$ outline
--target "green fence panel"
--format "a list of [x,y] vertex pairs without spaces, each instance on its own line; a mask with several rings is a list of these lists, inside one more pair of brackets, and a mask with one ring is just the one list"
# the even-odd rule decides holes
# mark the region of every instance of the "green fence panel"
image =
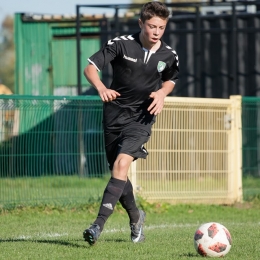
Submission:
[[[73,204],[84,203],[91,199],[100,197],[110,175],[105,155],[102,125],[102,102],[98,96],[65,97],[49,96],[23,96],[15,95],[9,96],[1,95],[0,100],[0,205],[19,204],[58,203]],[[254,97],[242,97],[242,142],[243,176],[260,177],[260,98]]]
[[243,171],[243,175],[246,176],[260,177],[260,97],[243,97],[242,100],[242,141]]
[[[95,194],[99,197],[104,188],[102,185],[98,188],[91,184],[92,181],[96,182],[95,178],[101,179],[106,177],[109,172],[106,160],[103,138],[102,123],[102,103],[99,97],[87,96],[84,97],[22,96],[11,95],[13,96],[0,96],[0,177],[1,203],[9,202],[41,200],[60,198],[68,199],[78,198],[85,199],[91,197]],[[57,190],[50,188],[56,186],[60,188],[64,187],[63,182],[66,188],[59,191],[56,197],[49,192]],[[78,187],[82,185],[86,181],[90,188],[86,189],[82,188],[83,197]],[[28,194],[22,194],[20,187],[27,187]],[[79,183],[78,184],[79,179],[84,179]]]

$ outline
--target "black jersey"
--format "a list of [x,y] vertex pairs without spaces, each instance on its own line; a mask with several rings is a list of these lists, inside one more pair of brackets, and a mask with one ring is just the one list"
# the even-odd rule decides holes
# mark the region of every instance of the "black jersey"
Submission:
[[[139,39],[139,33],[136,34],[117,37],[112,40],[109,40],[100,51],[91,56],[88,60],[96,67],[98,71],[102,70],[108,63],[111,63],[113,70],[113,79],[110,88],[120,93],[120,96],[111,102],[105,104],[105,106],[116,105],[121,108],[134,112],[147,110],[148,106],[153,101],[148,97],[152,92],[157,91],[160,87],[162,82],[169,80],[175,82],[179,71],[178,64],[178,57],[176,53],[172,48],[162,41],[161,40],[161,45],[156,52],[144,49]],[[111,114],[107,114],[106,118],[111,117]],[[134,118],[130,111],[129,113],[132,119]]]
[[161,42],[160,48],[155,52],[149,51],[142,47],[142,45],[139,39],[139,33],[133,35],[117,37],[107,42],[105,46],[98,52],[89,58],[89,60],[98,70],[102,70],[110,61],[113,69],[113,80],[110,88],[122,94],[114,101],[122,106],[131,107],[137,107],[150,97],[151,92],[157,91],[160,87],[162,81],[170,80],[175,82],[177,80],[178,68],[178,57],[175,51],[165,43]]

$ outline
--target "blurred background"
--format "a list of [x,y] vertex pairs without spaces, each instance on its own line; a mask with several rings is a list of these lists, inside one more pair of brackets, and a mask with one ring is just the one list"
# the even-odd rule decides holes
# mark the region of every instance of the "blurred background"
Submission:
[[[57,180],[64,179],[61,183],[67,185],[66,176],[72,176],[71,182],[78,186],[77,176],[93,178],[107,176],[108,169],[104,152],[102,126],[102,104],[97,94],[83,76],[83,69],[88,63],[87,58],[95,52],[110,39],[134,33],[139,30],[138,21],[140,8],[146,1],[113,0],[111,4],[104,0],[94,2],[73,0],[61,1],[18,1],[11,0],[0,3],[0,94],[7,94],[0,97],[0,177],[6,178],[6,183],[2,182],[0,197],[8,201],[27,199],[28,195],[21,188],[21,196],[14,185],[20,185],[16,180],[8,186],[9,178],[22,177],[26,187],[30,181],[27,177],[46,176],[46,186],[54,187],[49,176],[58,176]],[[176,97],[170,113],[161,125],[164,135],[157,129],[159,138],[164,137],[167,123],[170,134],[165,146],[153,161],[160,162],[165,159],[164,153],[167,149],[177,154],[176,159],[181,153],[186,164],[180,164],[184,175],[176,167],[166,163],[156,169],[147,169],[148,174],[160,172],[167,165],[165,178],[161,180],[167,182],[168,171],[173,171],[172,175],[178,183],[184,181],[178,176],[185,176],[186,180],[191,180],[187,194],[198,193],[195,183],[204,183],[204,190],[219,194],[219,189],[224,187],[223,198],[229,198],[230,194],[239,191],[234,195],[238,201],[242,196],[240,176],[255,176],[244,196],[259,196],[258,180],[260,175],[260,56],[260,1],[165,1],[171,13],[163,39],[169,45],[178,53],[180,64],[179,79],[171,95]],[[109,66],[101,72],[102,79],[108,87],[112,78],[112,70]],[[37,187],[34,193],[28,190],[35,198],[42,197]],[[82,194],[77,195],[77,187],[74,196],[83,198],[86,191],[82,185]],[[177,129],[183,136],[174,133],[171,129]],[[64,196],[72,197],[69,189]],[[94,186],[87,190],[91,196]],[[206,176],[212,177],[209,185]],[[174,155],[167,162],[173,162]],[[186,97],[197,98],[192,101]],[[232,180],[236,175],[237,181]],[[201,98],[215,98],[207,100]],[[46,191],[46,198],[50,195]]]
[[[96,94],[83,76],[82,72],[89,56],[100,48],[106,41],[117,36],[130,34],[139,30],[138,25],[139,11],[142,4],[148,1],[128,0],[115,0],[110,3],[101,0],[96,2],[71,0],[66,2],[58,1],[18,1],[11,0],[0,3],[0,73],[1,93],[5,94],[12,93],[22,95],[67,95],[74,96],[84,94]],[[259,96],[260,74],[260,35],[259,31],[260,23],[260,1],[172,1],[164,1],[172,13],[164,37],[164,41],[177,51],[180,61],[180,69],[179,80],[171,96],[205,97],[214,98],[229,98],[230,95]],[[110,85],[112,72],[109,66],[101,75],[105,84]],[[80,6],[78,16],[76,12],[76,5]]]

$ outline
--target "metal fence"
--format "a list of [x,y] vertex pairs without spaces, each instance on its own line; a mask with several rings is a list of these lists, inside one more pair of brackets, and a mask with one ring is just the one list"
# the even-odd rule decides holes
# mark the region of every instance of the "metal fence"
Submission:
[[[227,98],[231,95],[254,96],[259,96],[260,72],[260,0],[256,1],[212,1],[190,2],[166,3],[172,14],[169,20],[163,39],[170,46],[178,53],[180,64],[180,71],[178,83],[171,94],[172,96],[218,98]],[[109,40],[119,36],[133,34],[139,30],[138,21],[139,13],[134,16],[126,17],[119,14],[126,10],[133,11],[140,11],[142,4],[127,5],[122,4],[114,5],[109,3],[106,5],[100,5],[96,4],[88,5],[76,5],[77,21],[77,32],[76,36],[77,42],[77,76],[78,94],[81,93],[82,64],[81,60],[84,59],[82,53],[83,49],[80,44],[83,40],[92,35],[81,31],[84,26],[84,16],[81,12],[87,9],[95,8],[99,8],[105,12],[111,8],[115,10],[115,14],[113,18],[103,16],[100,20],[100,29],[99,36],[101,46]],[[102,79],[107,86],[111,82],[113,73],[111,68],[107,67],[102,72]]]
[[243,141],[242,145],[243,163],[243,175],[246,176],[260,177],[260,98],[256,97],[243,97],[242,102],[242,130],[243,135],[242,139]]
[[105,157],[101,119],[102,109],[102,103],[98,97],[79,97],[29,96],[1,96],[0,101],[0,205],[41,204],[81,204],[98,198],[103,191],[106,176],[109,171]]
[[241,96],[234,96],[229,99],[211,99],[183,98],[167,97],[164,109],[157,119],[157,123],[154,127],[151,140],[147,146],[148,152],[151,153],[147,160],[139,160],[132,165],[130,175],[137,193],[148,200],[151,201],[187,202],[194,203],[222,203],[227,204],[242,200],[242,186],[241,175],[242,171],[241,142]]
[[[0,203],[4,205],[8,203],[30,203],[34,202],[49,203],[55,203],[59,201],[75,203],[84,203],[90,199],[101,196],[109,174],[104,151],[102,128],[102,103],[98,97],[55,97],[17,96],[0,96]],[[241,113],[241,96],[235,96],[229,99],[213,99],[181,98],[167,97],[163,112],[158,116],[151,139],[146,146],[150,154],[146,160],[138,160],[132,164],[129,174],[136,192],[147,200],[154,201],[223,203],[230,203],[242,200],[242,185],[241,180],[242,164]],[[256,162],[250,159],[255,150],[251,150],[248,156],[248,150],[243,149],[243,160],[247,162],[246,171],[250,168],[248,164]],[[258,119],[248,110],[253,119]],[[244,101],[243,108],[247,108]],[[242,145],[245,149],[245,140]]]
[[102,104],[98,97],[62,97],[8,96],[3,96],[0,100],[0,109],[1,113],[0,120],[0,167],[1,177],[21,177],[49,175],[69,175],[78,174],[81,176],[94,176],[98,177],[108,171],[107,164],[105,159],[101,119],[102,108]]

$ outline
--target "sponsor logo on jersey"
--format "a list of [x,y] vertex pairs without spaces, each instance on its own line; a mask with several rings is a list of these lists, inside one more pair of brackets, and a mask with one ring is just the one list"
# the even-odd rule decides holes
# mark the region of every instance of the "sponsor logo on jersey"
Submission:
[[157,67],[158,72],[162,72],[165,68],[166,67],[166,63],[165,62],[159,61]]
[[137,57],[136,59],[129,57],[128,58],[125,54],[123,57],[123,58],[133,62],[137,62]]

